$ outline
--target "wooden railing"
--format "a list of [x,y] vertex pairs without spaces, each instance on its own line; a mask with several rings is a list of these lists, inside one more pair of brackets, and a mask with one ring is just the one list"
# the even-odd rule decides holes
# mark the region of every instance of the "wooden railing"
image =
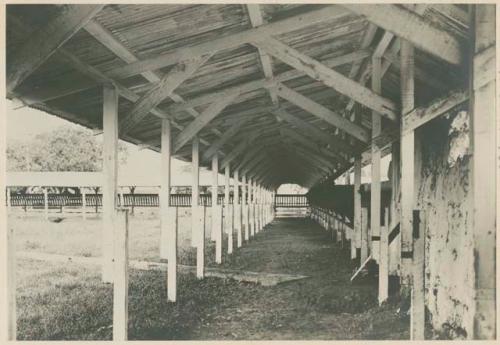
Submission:
[[300,194],[276,194],[275,197],[275,207],[278,208],[305,208],[309,207],[309,204],[306,195]]

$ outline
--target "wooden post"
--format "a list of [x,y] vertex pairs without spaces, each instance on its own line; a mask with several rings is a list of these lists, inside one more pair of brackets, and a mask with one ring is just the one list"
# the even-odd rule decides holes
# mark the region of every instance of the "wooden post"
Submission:
[[114,259],[113,280],[113,341],[123,341],[127,340],[128,326],[128,211],[125,209],[120,209],[116,214],[114,226]]
[[256,202],[256,231],[257,233],[260,232],[261,228],[260,209],[261,198],[260,193],[259,187],[257,184],[257,182],[255,182],[255,186]]
[[86,220],[86,194],[85,187],[80,187],[80,189],[82,197],[82,216],[83,220]]
[[49,207],[48,192],[47,188],[44,188],[43,192],[44,194],[44,214],[45,220],[48,220],[49,218]]
[[103,257],[102,278],[103,282],[112,282],[113,276],[113,259],[114,253],[113,232],[116,215],[117,178],[118,160],[118,91],[112,86],[108,85],[104,85],[103,90],[103,173],[102,203],[103,213],[103,242],[102,249]]
[[495,300],[496,292],[496,226],[497,222],[496,203],[497,179],[496,160],[492,157],[496,156],[495,132],[498,128],[496,109],[496,54],[495,23],[496,9],[494,4],[480,4],[472,6],[472,19],[475,39],[472,77],[471,128],[472,172],[472,189],[473,233],[475,280],[474,284],[475,294],[474,339],[485,339],[492,340],[496,338],[496,304]]
[[10,342],[16,340],[17,330],[17,322],[16,299],[16,258],[15,254],[16,248],[15,233],[13,227],[9,227],[6,229],[7,237],[6,249],[7,253],[7,279],[6,283],[7,295],[7,327],[7,337]]
[[233,250],[233,238],[232,219],[232,215],[230,201],[230,195],[229,191],[230,183],[230,165],[228,164],[225,168],[225,224],[225,228],[228,235],[228,254],[232,254]]
[[168,231],[167,244],[168,245],[167,250],[168,255],[167,258],[168,262],[167,273],[167,297],[168,301],[172,302],[176,302],[177,280],[177,245],[178,217],[178,207],[167,207],[167,214],[166,218]]
[[191,200],[192,218],[192,246],[197,247],[197,277],[201,279],[204,277],[204,245],[205,241],[204,237],[205,231],[201,217],[205,217],[199,204],[199,138],[195,136],[192,141],[192,171],[193,175],[192,186],[192,196]]
[[414,210],[412,214],[414,228],[412,233],[413,239],[413,247],[412,278],[411,307],[411,313],[410,330],[411,340],[424,340],[425,322],[425,231],[424,214],[418,210]]
[[368,233],[368,209],[363,207],[361,210],[361,258],[360,262],[362,263],[365,262],[368,257],[369,244]]
[[[390,220],[389,233],[400,222],[400,200],[399,196],[400,192],[400,144],[396,142],[392,144],[391,157],[392,160],[391,165],[391,201]],[[401,235],[389,245],[391,259],[389,263],[389,268],[390,272],[398,271],[401,264],[400,260],[401,246]]]
[[171,125],[168,119],[162,119],[161,138],[161,160],[160,173],[161,179],[159,199],[160,207],[160,259],[168,259],[169,239],[169,232],[171,231],[168,227],[169,222],[168,215],[168,210],[170,206],[171,165]]
[[[372,234],[372,257],[375,261],[379,262],[380,246],[380,225],[381,201],[380,168],[381,154],[380,149],[375,145],[375,140],[381,133],[381,115],[374,111],[372,113],[372,133],[371,156],[372,163],[371,166],[371,200],[370,204],[371,210],[370,215],[371,217],[370,226]],[[372,57],[372,90],[379,95],[381,94],[381,57]]]
[[244,233],[244,237],[245,241],[249,241],[249,226],[248,217],[247,188],[247,184],[246,175],[242,175],[242,207],[243,219]]
[[212,157],[212,225],[211,234],[212,238],[216,243],[216,263],[221,264],[222,262],[222,239],[221,208],[218,204],[218,155],[216,152]]
[[248,185],[248,199],[249,225],[250,237],[253,237],[255,234],[254,212],[254,197],[255,199],[253,188],[253,180],[249,178]]
[[[401,244],[401,260],[402,264],[401,281],[401,291],[404,296],[408,296],[411,290],[411,278],[412,256],[413,245],[412,244],[412,218],[414,191],[414,132],[412,132],[402,134],[401,141]],[[401,40],[401,88],[402,110],[403,116],[414,108],[414,50],[412,45],[406,40]]]
[[380,305],[387,300],[389,292],[388,277],[389,279],[389,256],[388,239],[389,225],[388,208],[384,208],[384,223],[382,227],[381,225],[380,242],[379,271],[379,279],[378,300]]
[[233,201],[234,217],[234,226],[237,233],[237,248],[240,248],[242,245],[242,240],[241,217],[241,206],[239,200],[240,193],[239,192],[239,171],[235,169],[234,174],[233,180],[234,186],[234,197]]

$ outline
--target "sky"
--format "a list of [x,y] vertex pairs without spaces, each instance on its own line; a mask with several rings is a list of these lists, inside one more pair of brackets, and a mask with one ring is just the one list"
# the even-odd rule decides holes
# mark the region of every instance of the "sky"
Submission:
[[[49,131],[62,125],[83,127],[42,111],[25,107],[21,107],[12,102],[7,99],[7,142],[14,141],[27,141],[38,134]],[[135,181],[139,186],[141,183],[160,185],[160,154],[154,151],[147,149],[142,149],[133,144],[125,143],[128,149],[128,156],[126,164],[120,166],[119,170],[118,183],[126,181]],[[190,163],[176,159],[172,159],[172,174],[171,185],[191,185],[191,174],[181,172],[186,170],[190,171]],[[200,172],[200,185],[211,185],[211,171],[204,168]],[[387,180],[387,171],[390,160],[390,155],[383,158],[381,164],[381,174],[382,180]],[[362,171],[362,183],[366,183],[370,181],[370,166],[365,166]],[[292,193],[297,187],[284,185],[278,191],[282,193]],[[219,173],[219,185],[224,184],[224,176]],[[335,182],[341,184],[345,183],[344,178],[340,178]],[[351,184],[354,178],[351,174]],[[102,136],[101,133],[96,136]],[[301,192],[305,192],[304,188]]]

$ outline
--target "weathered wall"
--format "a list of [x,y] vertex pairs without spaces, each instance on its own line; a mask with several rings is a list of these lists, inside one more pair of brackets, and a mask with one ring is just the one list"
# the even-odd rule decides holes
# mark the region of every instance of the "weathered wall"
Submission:
[[466,111],[460,111],[456,109],[447,115],[433,121],[416,132],[421,150],[420,185],[418,189],[418,200],[421,209],[425,210],[426,224],[426,304],[434,330],[445,333],[451,337],[472,335],[473,302],[472,297],[473,277],[473,256],[470,206],[470,171],[471,165],[469,153],[468,116]]

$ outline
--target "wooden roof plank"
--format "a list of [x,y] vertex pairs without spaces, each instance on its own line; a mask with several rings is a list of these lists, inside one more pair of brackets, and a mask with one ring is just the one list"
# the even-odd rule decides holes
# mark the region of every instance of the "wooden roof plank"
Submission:
[[364,16],[370,21],[380,27],[410,42],[419,48],[454,65],[460,64],[463,60],[462,51],[462,44],[457,38],[447,32],[434,27],[423,18],[410,11],[396,5],[376,4],[342,4],[342,6],[356,13]]
[[12,57],[7,65],[7,93],[11,92],[28,77],[58,49],[86,24],[92,17],[104,7],[104,5],[66,5],[60,7],[60,13],[46,25],[42,28],[37,30],[35,34],[30,36],[19,51]]
[[387,118],[394,121],[397,119],[396,114],[397,106],[390,100],[378,95],[365,87],[337,72],[329,68],[320,62],[277,40],[269,37],[255,43],[255,45],[262,48],[272,55],[278,58],[293,67],[305,73],[315,80],[321,81],[326,85],[364,105],[371,109],[376,111]]
[[119,79],[128,77],[139,74],[145,71],[154,70],[171,65],[194,56],[198,56],[209,53],[235,47],[252,41],[264,35],[277,35],[309,26],[319,22],[331,20],[349,15],[349,11],[335,5],[322,8],[275,22],[263,25],[262,26],[233,34],[224,36],[210,41],[201,43],[193,46],[182,48],[160,55],[156,57],[135,62],[123,67],[118,67],[110,71],[110,76]]

